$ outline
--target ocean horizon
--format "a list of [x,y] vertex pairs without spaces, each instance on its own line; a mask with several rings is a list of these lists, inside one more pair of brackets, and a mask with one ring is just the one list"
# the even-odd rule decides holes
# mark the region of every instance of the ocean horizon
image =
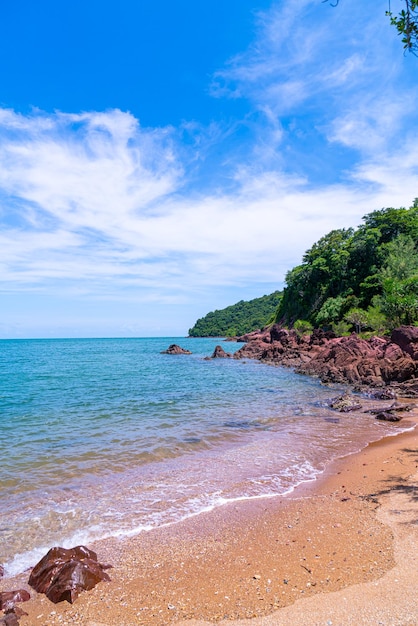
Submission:
[[[52,546],[70,547],[109,537],[126,537],[171,524],[233,501],[290,494],[300,483],[316,479],[332,460],[355,452],[386,435],[398,432],[402,426],[378,422],[369,413],[336,413],[329,408],[327,402],[347,389],[340,385],[324,386],[319,380],[250,360],[206,359],[218,344],[231,353],[243,345],[216,338],[167,337],[122,338],[0,339],[0,447],[2,462],[0,489],[0,562],[9,577],[31,567]],[[173,342],[192,351],[191,355],[160,354]],[[360,398],[365,407],[372,400]]]

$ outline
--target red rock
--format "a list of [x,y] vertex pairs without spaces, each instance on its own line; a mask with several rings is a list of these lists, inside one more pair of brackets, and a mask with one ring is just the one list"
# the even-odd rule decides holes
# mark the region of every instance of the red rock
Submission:
[[100,580],[109,581],[110,577],[104,570],[109,567],[98,563],[96,553],[83,546],[79,546],[68,550],[60,547],[53,547],[33,569],[28,582],[30,586],[40,593],[45,593],[50,600],[55,603],[65,600],[72,603],[83,590],[91,590]]
[[404,388],[407,395],[414,396],[418,395],[418,379],[415,387],[412,383],[418,376],[418,327],[403,327],[391,335],[397,342],[376,336],[366,341],[354,333],[348,337],[337,337],[332,333],[327,333],[316,329],[309,338],[299,337],[295,331],[282,328],[275,324],[270,331],[270,344],[266,345],[259,333],[252,336],[244,347],[235,353],[234,358],[255,358],[267,363],[295,368],[298,372],[317,376],[324,382],[348,383],[360,386],[383,386],[396,384],[400,392]]
[[410,355],[414,360],[418,360],[418,327],[414,326],[403,326],[394,330],[391,335],[391,341],[399,346],[402,350],[404,352]]
[[231,354],[226,352],[220,345],[217,345],[211,357],[209,357],[213,359],[218,358],[231,358]]
[[188,350],[183,348],[176,344],[171,344],[167,350],[161,352],[161,354],[172,354],[176,355],[181,354],[192,354],[192,352]]
[[19,590],[0,592],[0,609],[5,610],[9,606],[14,605],[15,603],[28,601],[30,599],[30,595],[28,591],[23,589]]

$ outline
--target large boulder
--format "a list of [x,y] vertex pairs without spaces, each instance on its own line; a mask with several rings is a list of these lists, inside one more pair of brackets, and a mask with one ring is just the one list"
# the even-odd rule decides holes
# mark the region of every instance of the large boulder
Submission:
[[414,360],[418,360],[418,327],[414,326],[403,326],[392,331],[391,337],[391,341],[396,344],[400,347],[402,351],[410,355]]
[[65,600],[72,604],[83,590],[91,590],[99,581],[109,581],[110,577],[104,570],[110,567],[100,564],[97,560],[97,554],[82,545],[71,549],[55,547],[50,550],[32,570],[28,583],[35,591],[45,594],[52,602],[57,603]]

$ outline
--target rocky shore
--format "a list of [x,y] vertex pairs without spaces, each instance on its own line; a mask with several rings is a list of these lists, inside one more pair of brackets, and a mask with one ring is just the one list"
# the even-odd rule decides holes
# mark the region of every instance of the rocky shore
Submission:
[[277,325],[271,327],[235,338],[246,344],[233,355],[235,359],[252,358],[265,363],[293,368],[298,373],[317,376],[325,383],[347,383],[363,391],[368,388],[390,390],[394,393],[405,397],[418,397],[418,326],[403,326],[394,330],[389,338],[375,337],[364,339],[355,334],[345,337],[336,337],[334,333],[316,330],[309,336],[302,336],[294,330],[288,330]]

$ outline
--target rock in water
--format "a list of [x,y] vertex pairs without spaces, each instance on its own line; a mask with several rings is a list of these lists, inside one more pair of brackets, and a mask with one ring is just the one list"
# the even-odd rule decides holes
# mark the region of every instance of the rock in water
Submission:
[[110,577],[104,570],[110,567],[98,563],[96,553],[83,546],[78,546],[71,549],[66,549],[59,547],[52,548],[33,569],[28,582],[31,587],[40,593],[44,593],[52,602],[56,603],[65,600],[72,604],[83,590],[91,590],[100,580],[109,581]]
[[167,350],[161,352],[161,354],[175,354],[173,355],[182,354],[192,354],[192,352],[188,350],[183,348],[176,344],[171,344]]
[[211,357],[212,359],[217,358],[231,358],[232,355],[231,354],[226,352],[220,345],[217,345]]
[[359,410],[362,408],[362,405],[356,401],[353,397],[348,394],[343,395],[338,397],[331,400],[329,403],[330,408],[340,412],[347,412]]

